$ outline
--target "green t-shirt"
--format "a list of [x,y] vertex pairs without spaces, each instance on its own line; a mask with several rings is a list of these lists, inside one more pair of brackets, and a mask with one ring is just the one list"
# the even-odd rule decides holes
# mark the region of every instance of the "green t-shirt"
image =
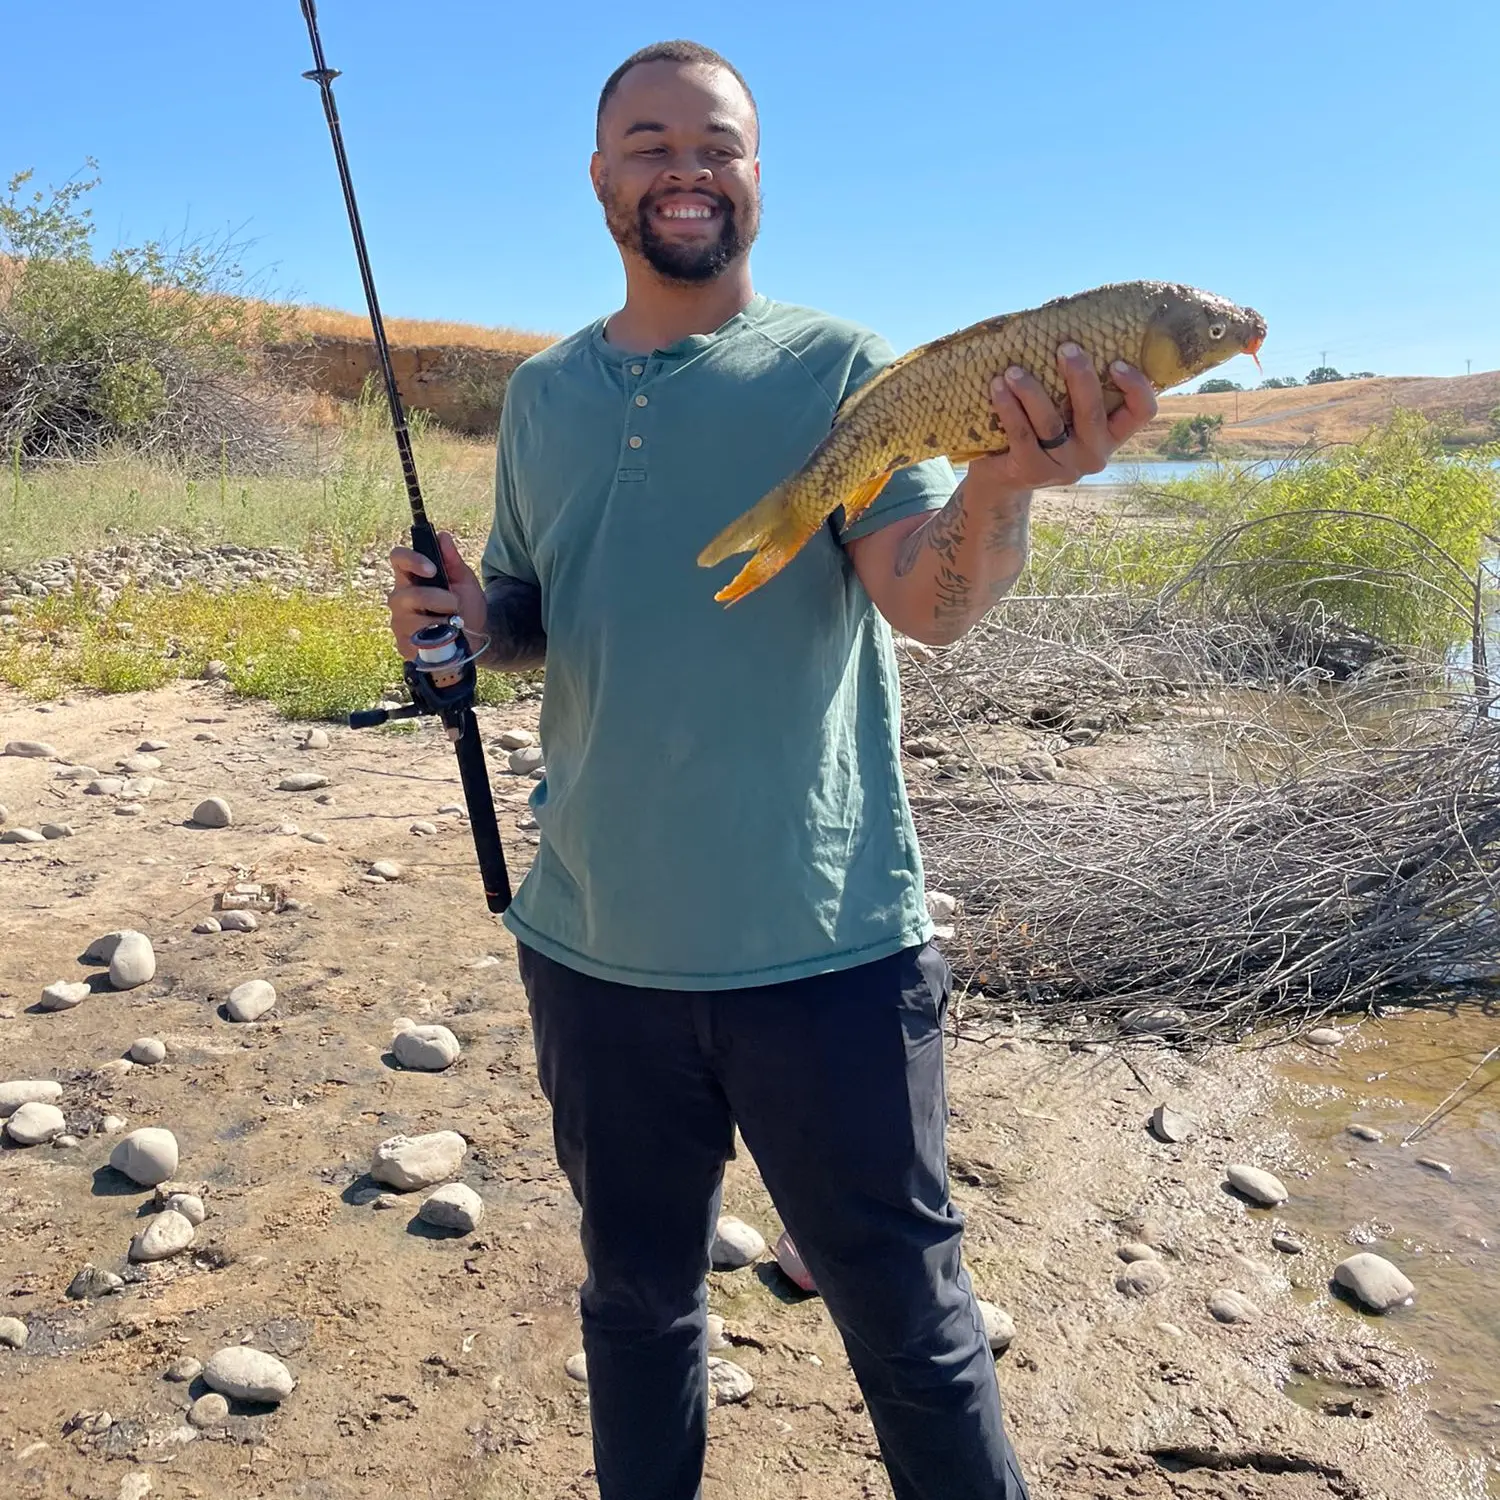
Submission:
[[[644,986],[704,990],[774,983],[871,961],[930,938],[921,862],[899,765],[899,682],[889,626],[870,601],[835,530],[841,512],[770,582],[727,609],[712,597],[746,559],[700,569],[695,555],[720,530],[803,462],[827,432],[840,402],[895,356],[884,339],[841,319],[759,297],[719,329],[640,356],[607,343],[602,319],[524,362],[510,378],[499,430],[495,518],[480,572],[486,584],[498,572],[539,584],[547,650],[540,732],[546,771],[530,799],[542,841],[504,919],[516,938],[558,961],[600,978]],[[946,504],[958,480],[946,459],[901,470],[843,538]]]

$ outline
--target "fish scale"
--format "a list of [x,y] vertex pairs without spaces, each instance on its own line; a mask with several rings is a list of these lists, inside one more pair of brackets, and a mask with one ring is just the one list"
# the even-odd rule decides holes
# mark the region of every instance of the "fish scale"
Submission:
[[1142,281],[1115,284],[980,322],[915,349],[888,366],[841,405],[830,431],[802,466],[704,547],[698,563],[707,568],[738,552],[754,549],[755,555],[714,598],[730,604],[774,577],[841,505],[846,525],[871,504],[894,471],[940,455],[962,464],[1009,447],[990,399],[991,382],[1012,365],[1020,365],[1036,378],[1066,420],[1072,417],[1066,382],[1056,358],[1060,345],[1072,341],[1085,351],[1102,383],[1106,414],[1120,408],[1125,397],[1109,376],[1109,365],[1121,359],[1141,370],[1159,393],[1240,353],[1256,354],[1266,333],[1261,315],[1208,292],[1171,283]]

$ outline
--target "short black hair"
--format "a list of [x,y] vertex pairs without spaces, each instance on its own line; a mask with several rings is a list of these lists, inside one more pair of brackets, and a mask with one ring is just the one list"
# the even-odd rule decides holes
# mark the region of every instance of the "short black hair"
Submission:
[[646,63],[665,61],[689,64],[701,64],[724,69],[738,81],[749,99],[759,129],[758,106],[748,83],[738,69],[718,52],[702,44],[689,40],[679,39],[654,43],[640,49],[627,58],[612,72],[601,90],[596,115],[596,134],[601,125],[603,112],[621,80],[630,69]]

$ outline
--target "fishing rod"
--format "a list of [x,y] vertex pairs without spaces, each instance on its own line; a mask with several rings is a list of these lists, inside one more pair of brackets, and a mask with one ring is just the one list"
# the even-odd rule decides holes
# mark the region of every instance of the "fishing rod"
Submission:
[[[460,615],[455,615],[414,632],[417,659],[404,663],[403,675],[413,701],[394,710],[376,709],[351,712],[347,723],[357,729],[424,714],[439,715],[455,748],[488,910],[499,914],[509,906],[512,894],[498,829],[490,783],[473,708],[479,652],[470,651]],[[412,547],[433,564],[432,587],[448,588],[437,536],[425,510],[401,398],[395,378],[351,180],[331,83],[341,72],[327,67],[318,29],[315,0],[300,0],[310,39],[315,67],[302,75],[319,86],[332,141],[385,386],[412,517]]]

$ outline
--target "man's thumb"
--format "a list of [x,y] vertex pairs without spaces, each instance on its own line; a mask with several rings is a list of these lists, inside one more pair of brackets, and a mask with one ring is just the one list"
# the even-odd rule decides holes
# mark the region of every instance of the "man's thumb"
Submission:
[[452,583],[470,572],[459,551],[456,542],[450,533],[444,531],[438,533],[439,547],[445,569]]

